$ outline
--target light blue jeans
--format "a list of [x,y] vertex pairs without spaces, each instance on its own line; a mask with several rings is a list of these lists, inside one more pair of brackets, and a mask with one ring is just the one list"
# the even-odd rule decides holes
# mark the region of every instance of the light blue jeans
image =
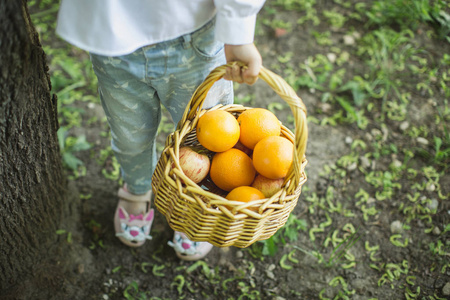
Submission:
[[[185,108],[198,85],[202,82],[212,69],[226,62],[223,48],[223,44],[214,40],[214,19],[200,29],[194,32],[169,41],[143,47],[128,55],[113,57],[91,54],[91,59],[98,81],[100,98],[111,130],[112,142],[112,149],[121,167],[122,177],[131,193],[138,194],[145,194],[151,187],[151,178],[157,163],[156,144],[156,136],[161,117],[161,105],[165,106],[176,125],[183,115]],[[210,90],[204,104],[204,108],[210,107],[218,103],[229,104],[233,102],[232,82],[221,79]]]

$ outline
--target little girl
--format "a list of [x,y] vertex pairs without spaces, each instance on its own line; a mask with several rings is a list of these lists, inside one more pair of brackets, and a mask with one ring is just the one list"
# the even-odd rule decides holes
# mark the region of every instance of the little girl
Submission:
[[[111,130],[112,148],[121,168],[121,173],[125,183],[118,193],[118,203],[114,219],[116,235],[124,244],[134,247],[143,245],[146,240],[151,239],[150,233],[154,212],[150,207],[151,197],[151,178],[157,162],[156,147],[156,136],[161,117],[161,105],[165,106],[175,123],[179,122],[192,95],[197,87],[214,68],[230,61],[241,61],[249,67],[245,70],[237,66],[227,69],[224,79],[216,83],[204,103],[204,108],[211,107],[219,103],[228,104],[233,102],[232,81],[250,84],[255,82],[262,64],[261,56],[253,43],[256,18],[265,0],[94,0],[62,0],[59,12],[56,32],[69,43],[89,52],[98,83],[99,95]],[[208,242],[191,242],[184,234],[175,232],[173,241],[169,242],[181,259],[194,260],[202,258],[213,248]]]

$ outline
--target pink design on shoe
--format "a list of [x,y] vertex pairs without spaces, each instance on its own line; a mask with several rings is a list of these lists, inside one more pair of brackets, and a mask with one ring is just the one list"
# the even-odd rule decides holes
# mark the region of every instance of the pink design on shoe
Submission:
[[136,219],[139,220],[143,220],[143,216],[144,215],[140,214],[136,216],[132,214],[130,214],[129,217],[130,217],[130,221],[132,221]]
[[119,218],[122,219],[126,219],[126,217],[124,213],[122,208],[120,208],[119,211]]
[[152,221],[154,216],[154,210],[152,210],[154,209],[150,210],[144,219],[146,220],[144,221]]

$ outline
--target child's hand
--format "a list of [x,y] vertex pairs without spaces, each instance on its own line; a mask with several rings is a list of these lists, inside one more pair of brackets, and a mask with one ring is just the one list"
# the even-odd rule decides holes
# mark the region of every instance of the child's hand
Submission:
[[236,65],[232,67],[226,69],[226,73],[223,79],[235,81],[239,83],[245,83],[251,85],[255,83],[258,78],[258,75],[262,65],[262,59],[260,54],[255,45],[253,44],[239,45],[233,45],[225,44],[225,54],[227,62],[238,61],[245,63],[248,67],[247,69],[243,69]]

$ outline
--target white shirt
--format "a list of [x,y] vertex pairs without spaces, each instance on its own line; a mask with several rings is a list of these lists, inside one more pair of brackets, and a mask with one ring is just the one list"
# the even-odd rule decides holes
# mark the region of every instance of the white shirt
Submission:
[[264,0],[62,0],[59,11],[56,32],[64,39],[70,43],[84,50],[105,56],[116,56],[128,54],[143,46],[173,39],[199,29],[216,15],[216,27],[215,38],[223,43],[236,45],[253,43],[256,18],[257,14],[265,2]]

